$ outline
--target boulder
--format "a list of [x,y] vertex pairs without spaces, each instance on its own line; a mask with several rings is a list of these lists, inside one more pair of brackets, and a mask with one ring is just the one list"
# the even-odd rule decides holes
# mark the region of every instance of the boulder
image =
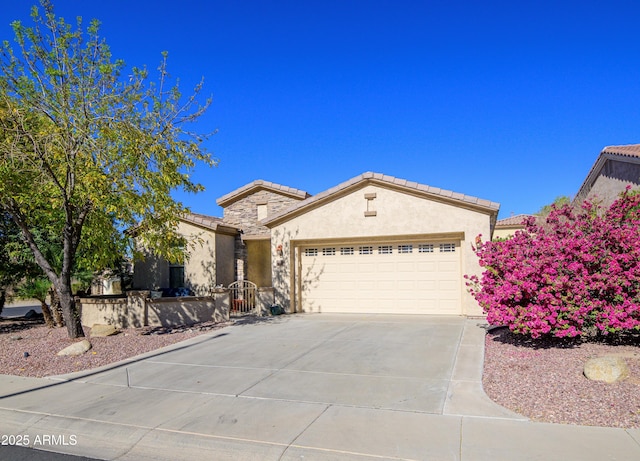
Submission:
[[98,324],[94,324],[91,328],[90,333],[91,337],[104,337],[114,335],[120,332],[112,325]]
[[602,381],[608,383],[614,383],[623,379],[629,376],[629,370],[625,361],[622,357],[614,356],[602,356],[590,359],[584,364],[584,374],[589,380]]
[[79,342],[77,342],[65,348],[57,353],[58,356],[76,356],[81,355],[86,352],[92,347],[89,341],[85,339]]

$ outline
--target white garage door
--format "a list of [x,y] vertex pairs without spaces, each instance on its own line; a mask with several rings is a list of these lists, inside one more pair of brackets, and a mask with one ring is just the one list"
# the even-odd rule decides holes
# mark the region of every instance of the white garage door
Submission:
[[300,285],[302,307],[305,312],[434,314],[461,314],[461,295],[460,244],[454,240],[430,243],[409,242],[401,243],[342,244],[303,247],[300,251],[301,264]]

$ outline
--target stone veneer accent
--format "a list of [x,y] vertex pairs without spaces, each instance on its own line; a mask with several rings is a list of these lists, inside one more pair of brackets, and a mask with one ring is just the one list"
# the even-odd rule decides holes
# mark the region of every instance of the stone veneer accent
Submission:
[[258,206],[263,205],[267,208],[266,217],[277,214],[307,197],[307,193],[302,191],[258,180],[217,200],[223,207],[223,223],[241,229],[243,233],[236,236],[234,252],[235,266],[235,280],[246,280],[248,256],[247,248],[242,239],[248,237],[257,237],[270,238],[270,229],[260,224],[258,218]]
[[230,225],[241,228],[245,236],[259,236],[270,237],[270,229],[258,223],[258,205],[267,205],[267,217],[280,213],[285,209],[302,200],[294,197],[282,195],[266,189],[262,189],[240,199],[224,208],[224,221]]

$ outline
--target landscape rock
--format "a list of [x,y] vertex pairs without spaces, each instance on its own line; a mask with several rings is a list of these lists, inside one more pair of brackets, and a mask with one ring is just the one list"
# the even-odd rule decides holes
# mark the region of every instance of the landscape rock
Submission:
[[76,356],[81,355],[86,352],[92,347],[89,341],[85,339],[79,342],[77,342],[65,348],[57,353],[58,356]]
[[614,383],[623,379],[629,376],[629,370],[625,361],[622,357],[614,356],[602,356],[590,359],[584,364],[584,374],[589,380],[602,381],[608,383]]
[[91,328],[90,333],[91,337],[104,337],[114,335],[119,333],[119,330],[115,328],[116,327],[112,325],[100,324],[94,324]]

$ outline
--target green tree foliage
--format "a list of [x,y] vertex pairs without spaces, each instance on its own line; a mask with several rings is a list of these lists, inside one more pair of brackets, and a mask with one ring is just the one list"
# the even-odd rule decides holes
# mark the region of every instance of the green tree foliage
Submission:
[[[197,193],[204,187],[191,181],[189,173],[199,161],[212,167],[216,161],[200,148],[206,136],[190,132],[187,127],[209,107],[208,99],[202,106],[198,101],[201,84],[196,87],[192,96],[183,98],[178,87],[170,85],[165,52],[154,82],[145,68],[134,68],[125,74],[123,61],[112,59],[109,47],[99,35],[99,22],[93,20],[85,30],[79,17],[75,27],[56,17],[49,1],[42,0],[42,14],[36,6],[32,11],[33,26],[27,27],[17,21],[12,24],[17,45],[15,51],[9,42],[4,42],[0,63],[0,210],[8,214],[18,227],[36,262],[53,285],[59,298],[69,337],[83,337],[79,314],[71,292],[71,278],[81,259],[94,269],[112,264],[114,255],[120,255],[125,240],[119,230],[139,224],[137,236],[146,247],[169,259],[180,260],[184,243],[176,231],[177,218],[187,210],[183,204],[174,200],[170,194],[176,189]],[[57,256],[50,250],[58,248]]]
[[549,215],[552,210],[554,205],[557,209],[567,205],[571,204],[571,198],[567,196],[557,196],[554,200],[552,204],[544,205],[536,214],[537,216],[545,218]]
[[13,221],[8,213],[0,211],[0,315],[4,306],[5,302],[10,300],[9,290],[32,271],[33,267],[16,253],[16,250],[21,247],[21,240],[20,231]]

